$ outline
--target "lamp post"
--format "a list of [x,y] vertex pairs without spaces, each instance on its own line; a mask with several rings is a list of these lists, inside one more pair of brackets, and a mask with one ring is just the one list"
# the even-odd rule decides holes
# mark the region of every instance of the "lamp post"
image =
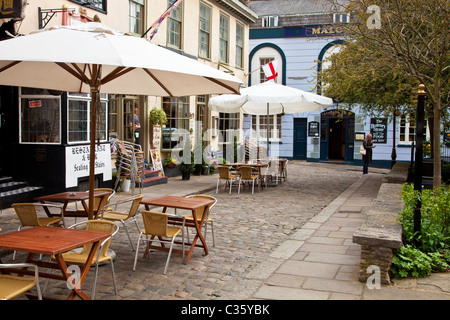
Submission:
[[414,182],[414,190],[417,190],[419,195],[414,212],[414,242],[417,247],[420,246],[421,242],[419,238],[421,231],[421,203],[422,181],[423,146],[424,122],[424,103],[426,94],[424,90],[425,86],[420,83],[418,93],[418,100],[416,114],[416,151],[415,155]]

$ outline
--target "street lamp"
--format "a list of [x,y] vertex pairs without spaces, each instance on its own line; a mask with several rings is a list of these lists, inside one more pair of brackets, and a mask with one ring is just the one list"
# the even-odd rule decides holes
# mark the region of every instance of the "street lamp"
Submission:
[[418,91],[418,100],[416,114],[416,128],[415,132],[416,136],[416,145],[415,162],[414,175],[415,173],[414,182],[414,190],[418,190],[418,198],[414,212],[414,242],[417,247],[420,246],[421,242],[419,238],[421,231],[421,203],[422,181],[423,148],[424,122],[424,103],[426,94],[424,90],[425,86],[420,83]]

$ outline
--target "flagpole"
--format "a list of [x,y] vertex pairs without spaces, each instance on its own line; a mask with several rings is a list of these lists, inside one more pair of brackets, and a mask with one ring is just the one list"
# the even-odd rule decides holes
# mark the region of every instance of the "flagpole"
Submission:
[[[158,19],[157,22],[160,18],[161,20],[161,17],[165,15],[170,8],[171,10],[171,8],[176,1],[175,2],[168,6],[168,7],[164,12]],[[153,23],[146,31],[141,37],[142,38],[146,36],[146,35],[152,28],[155,23]]]

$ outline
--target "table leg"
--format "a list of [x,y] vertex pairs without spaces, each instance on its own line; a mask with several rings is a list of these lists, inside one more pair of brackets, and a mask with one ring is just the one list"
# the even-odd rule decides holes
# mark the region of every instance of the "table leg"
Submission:
[[193,220],[195,225],[196,233],[196,234],[193,240],[190,248],[186,258],[185,264],[188,264],[191,256],[195,247],[197,241],[199,237],[203,245],[205,251],[205,255],[208,255],[208,250],[206,242],[201,232],[201,230],[206,219],[207,214],[208,206],[205,206],[201,221],[199,224],[196,215],[195,210],[192,211]]
[[[77,284],[73,287],[71,292],[67,298],[67,300],[73,300],[77,296],[84,300],[90,300],[90,298],[85,292],[80,289],[86,277],[95,255],[96,255],[100,245],[100,241],[98,241],[94,243],[93,242],[91,250],[87,258],[85,265],[81,269],[81,273]],[[55,258],[66,280],[67,281],[72,274],[68,273],[68,268],[61,254],[57,254]]]

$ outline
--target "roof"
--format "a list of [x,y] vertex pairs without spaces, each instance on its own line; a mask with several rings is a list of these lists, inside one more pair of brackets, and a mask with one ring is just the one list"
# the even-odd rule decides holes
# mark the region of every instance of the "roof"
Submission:
[[249,8],[260,16],[269,15],[292,15],[301,14],[322,13],[331,11],[332,5],[328,1],[320,0],[251,0],[248,4]]

